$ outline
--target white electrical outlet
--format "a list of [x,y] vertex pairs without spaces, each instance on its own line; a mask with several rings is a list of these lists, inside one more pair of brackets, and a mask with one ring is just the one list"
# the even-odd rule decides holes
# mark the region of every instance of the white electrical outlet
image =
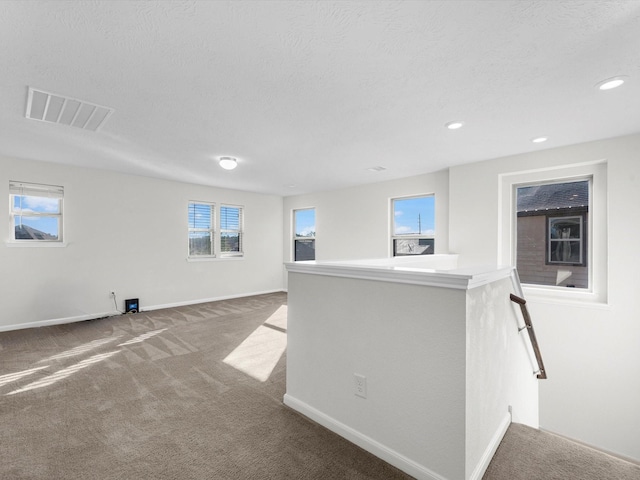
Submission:
[[366,377],[362,375],[358,374],[354,374],[354,391],[355,395],[363,398],[367,398],[367,392]]

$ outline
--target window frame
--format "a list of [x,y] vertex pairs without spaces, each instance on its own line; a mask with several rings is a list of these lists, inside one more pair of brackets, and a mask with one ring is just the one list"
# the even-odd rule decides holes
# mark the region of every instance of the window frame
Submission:
[[[216,258],[216,204],[212,202],[202,201],[194,201],[190,200],[188,203],[188,213],[187,220],[188,226],[187,239],[188,259],[201,259]],[[196,205],[201,205],[209,207],[210,211],[210,228],[199,228],[190,226],[189,218],[191,214],[191,208]],[[208,231],[211,244],[210,254],[193,254],[191,250],[191,233],[203,233]]]
[[[244,256],[244,207],[240,205],[220,204],[219,209],[219,246],[220,258],[238,258]],[[238,209],[238,228],[222,228],[223,216],[223,209]],[[222,239],[225,234],[237,234],[238,238],[238,251],[223,251],[223,243]]]
[[[313,210],[314,214],[314,224],[318,225],[317,224],[316,207],[305,207],[301,208],[292,209],[292,250],[291,255],[292,261],[296,262],[301,261],[315,261],[316,255],[316,239],[317,231],[314,227],[313,235],[307,236],[297,235],[297,230],[296,213],[304,211]],[[311,241],[313,242],[314,258],[313,260],[297,260],[296,255],[296,247],[298,241],[302,241],[306,242]]]
[[[9,180],[9,224],[10,234],[8,243],[17,246],[65,246],[64,237],[64,186]],[[34,238],[26,239],[16,238],[15,231],[17,217],[46,218],[56,219],[57,228],[57,238],[51,239],[42,239]],[[57,213],[45,212],[29,212],[25,215],[22,205],[19,210],[15,209],[15,197],[52,198],[57,199],[58,209]]]
[[498,175],[499,182],[498,211],[498,264],[516,266],[517,237],[516,233],[517,225],[516,187],[546,183],[561,183],[591,179],[589,195],[590,203],[586,227],[587,235],[586,239],[588,250],[585,260],[589,271],[589,289],[578,289],[545,285],[523,284],[523,291],[527,298],[543,302],[567,305],[591,304],[606,307],[608,300],[608,240],[607,217],[607,159],[594,160],[566,165],[551,166],[547,168],[511,172]]
[[[434,193],[430,193],[426,194],[421,194],[390,198],[390,257],[402,257],[426,255],[430,255],[435,254],[436,242],[436,208],[435,203],[436,201]],[[433,220],[434,226],[432,234],[396,234],[396,215],[395,202],[428,197],[433,198],[434,205],[433,210]],[[431,245],[433,246],[433,250],[429,253],[425,254],[420,253],[414,254],[396,254],[396,240],[418,240],[418,244],[422,240],[431,240]]]

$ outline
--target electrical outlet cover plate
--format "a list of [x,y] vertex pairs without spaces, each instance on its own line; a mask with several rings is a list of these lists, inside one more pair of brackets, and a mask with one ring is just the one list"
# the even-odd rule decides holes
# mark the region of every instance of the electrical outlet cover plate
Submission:
[[362,375],[358,374],[354,374],[354,391],[355,395],[363,398],[367,398],[367,392],[366,377]]

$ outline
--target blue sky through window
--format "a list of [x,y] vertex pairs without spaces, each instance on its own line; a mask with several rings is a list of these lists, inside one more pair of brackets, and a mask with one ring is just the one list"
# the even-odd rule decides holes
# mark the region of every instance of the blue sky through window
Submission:
[[61,211],[60,205],[61,200],[57,198],[43,197],[24,195],[14,195],[12,207],[15,217],[14,221],[16,226],[25,226],[57,237],[59,233],[59,222],[58,217],[45,216],[48,215],[59,215]]
[[191,203],[189,206],[189,213],[188,218],[189,228],[194,229],[207,229],[207,230],[211,228],[211,204],[203,204]]
[[15,225],[21,225],[32,228],[38,231],[43,232],[56,237],[58,236],[58,222],[57,218],[47,217],[41,217],[15,216]]
[[315,236],[316,227],[315,222],[315,211],[314,207],[309,209],[297,210],[294,211],[295,237],[302,237]]
[[393,201],[394,215],[394,235],[407,235],[414,234],[431,235],[435,234],[435,199],[433,195],[428,196],[407,198],[405,199],[396,199]]
[[51,214],[56,214],[60,213],[60,200],[57,198],[15,195],[13,207],[14,212],[21,212],[26,215],[30,213]]
[[228,230],[239,231],[241,222],[240,217],[240,207],[232,207],[222,206],[220,208],[220,212],[221,230]]

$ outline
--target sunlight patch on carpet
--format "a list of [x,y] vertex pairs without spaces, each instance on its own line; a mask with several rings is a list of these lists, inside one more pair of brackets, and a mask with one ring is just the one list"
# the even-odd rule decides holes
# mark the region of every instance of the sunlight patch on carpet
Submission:
[[50,367],[48,366],[44,366],[42,367],[38,367],[22,371],[4,375],[0,376],[0,387],[12,382],[19,380],[34,373],[37,371]]
[[140,343],[165,331],[169,329],[165,328],[162,328],[164,329],[161,329],[145,333],[123,343],[117,345],[120,347],[138,343]]
[[[287,338],[286,333],[261,325],[253,332],[235,349],[222,361],[226,364],[229,365],[259,381],[263,382],[267,380],[270,376],[285,350],[287,343]],[[274,316],[278,315],[279,308],[265,324],[271,324],[272,319],[279,322],[278,327],[283,328],[280,326],[281,320]],[[286,316],[285,318],[285,328],[286,326]]]
[[281,305],[264,323],[265,325],[269,325],[280,328],[284,331],[288,330],[287,329],[287,305]]
[[97,348],[108,343],[118,340],[121,337],[110,337],[112,338],[107,338],[95,340],[91,342],[84,344],[74,348],[39,361],[38,363],[47,362],[53,360],[57,360],[74,356],[76,356]]
[[53,374],[31,383],[19,389],[7,393],[6,395],[12,395],[48,386],[66,378],[81,370],[106,359],[119,352],[118,351],[109,352],[95,355],[87,359],[81,361],[71,366],[65,368]]

